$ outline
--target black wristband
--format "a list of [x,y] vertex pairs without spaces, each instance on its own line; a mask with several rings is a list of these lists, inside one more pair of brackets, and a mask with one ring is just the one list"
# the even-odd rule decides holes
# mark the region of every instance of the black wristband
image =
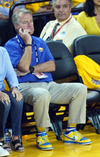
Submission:
[[26,44],[25,47],[30,46],[32,46],[32,44]]
[[33,73],[34,71],[34,67],[32,66],[29,67],[30,73]]

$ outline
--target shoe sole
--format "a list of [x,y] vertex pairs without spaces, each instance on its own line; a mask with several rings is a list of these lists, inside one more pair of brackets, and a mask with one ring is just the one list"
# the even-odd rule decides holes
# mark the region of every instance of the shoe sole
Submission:
[[88,145],[92,143],[92,140],[91,142],[87,142],[83,143],[70,141],[63,141],[64,143],[73,144],[77,144],[84,145]]
[[40,148],[37,144],[36,146],[41,150],[52,150],[53,148],[54,147],[46,148]]

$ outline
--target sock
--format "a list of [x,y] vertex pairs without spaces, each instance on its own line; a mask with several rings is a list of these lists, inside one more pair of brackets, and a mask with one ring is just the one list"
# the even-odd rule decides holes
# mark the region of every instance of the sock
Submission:
[[67,131],[71,131],[75,129],[76,128],[76,124],[68,124],[67,129]]
[[46,133],[45,130],[45,128],[41,127],[37,127],[38,133],[38,135],[41,135],[42,133]]

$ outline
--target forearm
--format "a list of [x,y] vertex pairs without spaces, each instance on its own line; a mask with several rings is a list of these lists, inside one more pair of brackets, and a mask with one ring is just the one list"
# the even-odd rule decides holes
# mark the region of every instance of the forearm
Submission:
[[17,66],[17,69],[21,71],[22,72],[28,72],[29,70],[30,65],[31,61],[32,53],[32,46],[29,46],[25,47],[25,50],[22,57],[21,57],[20,61]]
[[6,16],[0,13],[0,19],[3,20],[8,20],[8,16]]
[[48,72],[55,71],[55,62],[53,61],[50,61],[40,64],[34,66],[34,72]]
[[[55,71],[55,62],[53,61],[49,61],[47,62],[33,66],[34,68],[34,72],[33,70],[34,74],[36,72],[48,72]],[[15,69],[15,71],[17,75],[17,77],[24,76],[28,74],[29,73],[31,72],[29,71],[26,72],[28,73],[23,72],[19,71],[21,70]]]
[[36,13],[47,12],[53,11],[52,10],[52,9],[40,8],[39,9]]

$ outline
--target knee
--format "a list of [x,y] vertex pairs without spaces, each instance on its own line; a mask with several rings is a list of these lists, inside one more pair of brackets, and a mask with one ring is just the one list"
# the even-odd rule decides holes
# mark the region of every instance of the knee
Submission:
[[79,91],[79,92],[83,94],[87,94],[87,87],[83,84],[80,83],[79,87],[78,85]]
[[11,103],[8,103],[8,106],[5,102],[4,104],[5,108],[5,112],[6,110],[10,110],[11,106]]
[[20,107],[21,109],[23,106],[23,98],[19,101],[14,100],[16,101],[16,105]]
[[50,94],[46,89],[42,88],[37,88],[33,89],[35,88],[30,88],[30,89],[27,94],[27,96],[26,96],[24,101],[29,104],[34,105],[39,103],[42,104],[40,103],[50,102],[51,98]]
[[39,90],[39,91],[36,97],[38,97],[40,99],[44,100],[49,99],[50,101],[51,97],[50,94],[46,89],[43,89]]

